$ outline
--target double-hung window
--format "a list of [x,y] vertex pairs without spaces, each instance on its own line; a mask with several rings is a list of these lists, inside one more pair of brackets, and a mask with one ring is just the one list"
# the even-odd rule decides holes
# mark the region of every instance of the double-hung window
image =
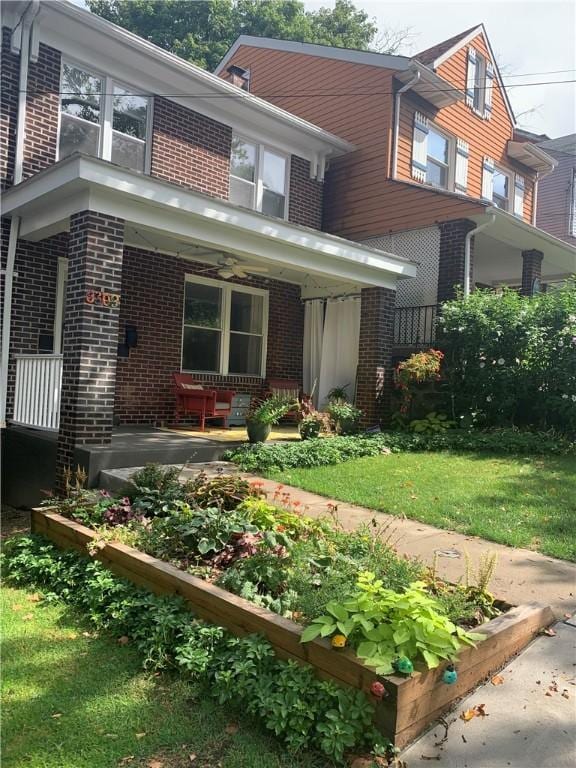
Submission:
[[510,210],[511,184],[510,174],[495,166],[493,174],[493,183],[492,200],[495,207],[506,211]]
[[182,369],[186,371],[234,375],[264,376],[268,309],[268,291],[192,276],[187,276],[185,286],[182,355]]
[[60,160],[76,151],[101,158],[141,172],[146,169],[146,156],[150,103],[149,97],[135,94],[134,90],[116,82],[112,78],[103,76],[76,65],[65,62],[62,69],[61,90],[59,156]]
[[429,128],[427,146],[427,158],[426,183],[430,184],[437,187],[448,189],[450,182],[450,169],[449,165],[450,155],[450,142],[448,138],[433,128]]
[[265,214],[280,218],[286,218],[288,160],[286,156],[268,147],[234,135],[232,141],[230,172],[230,201],[244,207],[259,211]]

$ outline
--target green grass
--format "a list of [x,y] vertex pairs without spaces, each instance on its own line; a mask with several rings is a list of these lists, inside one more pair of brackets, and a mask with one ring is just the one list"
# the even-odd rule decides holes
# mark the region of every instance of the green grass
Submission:
[[338,465],[308,469],[294,469],[270,474],[272,478],[335,499],[346,501],[398,516],[405,516],[442,528],[473,535],[512,546],[530,548],[555,557],[576,561],[576,457],[499,457],[482,454],[439,453],[403,453],[352,460]]
[[2,766],[6,768],[187,768],[310,768],[327,765],[311,756],[293,757],[254,725],[238,718],[238,713],[227,712],[199,690],[175,676],[149,674],[142,671],[138,654],[129,646],[121,646],[110,635],[98,634],[62,604],[37,602],[30,592],[7,588],[2,590],[3,640],[2,696],[3,704],[2,733]]

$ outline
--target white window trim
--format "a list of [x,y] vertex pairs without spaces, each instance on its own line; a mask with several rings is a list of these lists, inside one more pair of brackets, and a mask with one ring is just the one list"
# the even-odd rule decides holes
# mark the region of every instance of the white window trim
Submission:
[[[267,345],[269,312],[269,291],[257,288],[199,276],[192,274],[186,274],[183,296],[181,349],[181,372],[209,375],[234,376],[253,378],[266,378]],[[186,369],[183,367],[185,316],[186,286],[187,282],[206,285],[218,288],[222,291],[222,304],[221,309],[222,317],[219,371],[213,371]],[[263,297],[261,366],[259,374],[253,374],[229,372],[231,298],[232,291],[241,292]],[[240,333],[233,330],[232,333]],[[257,334],[244,334],[248,335],[259,335]]]
[[497,172],[507,177],[508,183],[508,190],[507,205],[505,209],[500,209],[508,212],[512,212],[513,206],[515,180],[514,173],[511,171],[501,166],[494,164],[492,188],[492,202],[494,202],[494,176]]
[[[485,105],[486,82],[487,62],[486,56],[476,49],[476,80],[474,86],[474,98],[472,106],[473,111],[479,116],[484,117]],[[476,104],[476,94],[478,91],[478,104]]]
[[[454,191],[455,187],[456,144],[456,138],[434,123],[429,122],[428,127],[428,140],[430,136],[431,131],[443,137],[448,143],[447,181],[447,187],[434,184],[426,179],[425,184],[435,189],[439,189],[447,191]],[[427,167],[430,155],[427,147]],[[439,165],[443,164],[440,161],[434,160]],[[429,174],[426,171],[426,176]]]
[[[254,186],[253,205],[251,209],[262,213],[262,204],[264,188],[263,185],[262,173],[264,154],[265,150],[282,157],[285,161],[285,175],[284,192],[285,204],[283,220],[288,220],[289,210],[289,200],[291,165],[291,155],[285,151],[271,144],[245,134],[233,132],[233,137],[250,144],[256,147],[255,177]],[[230,163],[230,176],[235,178],[242,179],[232,172],[232,168]]]
[[[61,60],[60,85],[60,95],[63,91],[64,64],[80,69],[102,80],[102,92],[100,96],[100,120],[98,124],[100,128],[98,158],[111,162],[112,151],[113,117],[113,89],[115,85],[125,89],[130,93],[136,92],[140,93],[139,89],[100,71],[91,65],[66,57]],[[152,94],[140,94],[148,100],[148,105],[146,119],[146,134],[143,173],[149,175],[151,167],[152,147],[153,112],[154,100]],[[59,108],[56,153],[56,161],[60,160],[60,138],[62,118],[61,102]],[[91,125],[97,124],[83,120]],[[84,118],[75,118],[81,120]]]

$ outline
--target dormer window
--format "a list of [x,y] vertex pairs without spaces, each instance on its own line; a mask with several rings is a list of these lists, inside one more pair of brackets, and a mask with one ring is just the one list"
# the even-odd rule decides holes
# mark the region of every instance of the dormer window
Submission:
[[75,152],[98,157],[137,171],[145,171],[150,98],[135,94],[134,90],[113,80],[72,64],[64,63],[61,84],[59,160]]
[[288,166],[288,160],[286,156],[264,145],[255,143],[236,135],[233,135],[230,168],[230,201],[240,206],[259,211],[270,216],[286,218],[286,209]]
[[482,54],[472,47],[469,47],[467,61],[466,102],[477,114],[486,119],[490,118],[492,111],[492,102],[493,90],[495,81],[494,76],[494,69],[492,63]]

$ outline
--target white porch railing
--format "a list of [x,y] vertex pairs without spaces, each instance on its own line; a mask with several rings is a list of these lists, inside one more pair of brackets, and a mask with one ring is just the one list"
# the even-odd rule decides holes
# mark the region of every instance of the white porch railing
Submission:
[[13,423],[26,426],[50,430],[57,430],[59,426],[60,404],[62,369],[62,355],[46,354],[25,355],[16,355],[16,373]]

